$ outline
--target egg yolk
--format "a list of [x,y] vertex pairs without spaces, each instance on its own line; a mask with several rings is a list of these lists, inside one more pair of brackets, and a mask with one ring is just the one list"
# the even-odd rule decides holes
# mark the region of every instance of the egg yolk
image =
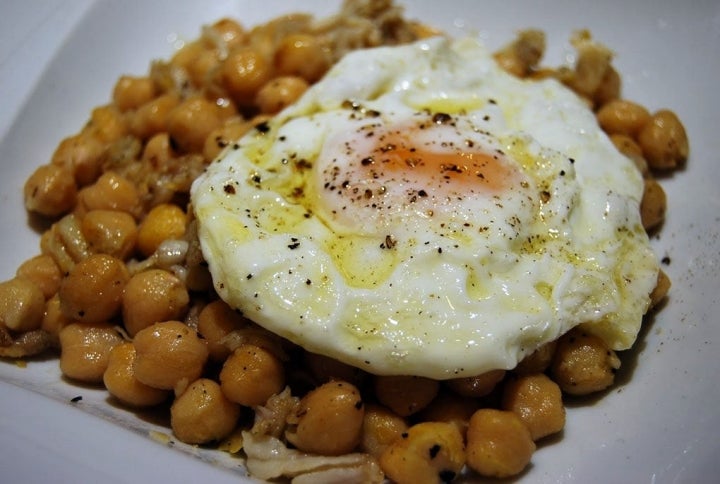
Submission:
[[356,227],[369,223],[394,223],[393,214],[415,213],[425,217],[430,213],[443,210],[452,211],[469,198],[493,199],[519,185],[524,177],[518,168],[501,149],[495,147],[488,135],[466,128],[460,129],[449,115],[443,115],[441,123],[436,116],[393,125],[367,124],[351,132],[338,133],[327,141],[318,161],[316,186],[320,205],[324,210],[326,217],[345,226]]

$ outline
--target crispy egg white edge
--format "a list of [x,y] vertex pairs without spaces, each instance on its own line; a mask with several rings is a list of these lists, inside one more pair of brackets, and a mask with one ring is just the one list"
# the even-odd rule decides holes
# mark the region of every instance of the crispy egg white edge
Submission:
[[[569,91],[551,80],[528,84],[499,71],[477,41],[433,39],[404,47],[351,53],[301,99],[270,123],[273,130],[308,111],[319,112],[333,110],[345,99],[375,99],[391,86],[408,82],[406,67],[418,68],[415,53],[429,54],[430,65],[445,56],[510,85],[525,85],[529,96],[501,102],[540,146],[574,157],[575,178],[590,186],[571,215],[584,243],[600,248],[596,266],[611,271],[617,287],[607,293],[606,300],[594,301],[588,313],[556,314],[565,293],[575,285],[578,276],[573,265],[556,266],[551,255],[536,258],[535,272],[552,273],[557,279],[550,296],[540,297],[533,291],[503,295],[485,305],[505,310],[500,331],[480,331],[471,323],[482,318],[483,305],[456,296],[465,294],[469,275],[461,269],[464,261],[452,261],[452,257],[428,259],[423,267],[401,267],[385,283],[403,289],[390,297],[365,288],[345,292],[345,282],[332,260],[314,240],[325,238],[326,227],[316,217],[304,218],[304,211],[276,194],[252,192],[252,206],[280,207],[303,225],[304,234],[284,233],[278,236],[254,229],[254,221],[242,219],[238,198],[222,194],[224,183],[244,184],[249,173],[236,173],[240,166],[258,172],[258,166],[244,162],[243,150],[229,150],[192,185],[192,200],[199,223],[200,241],[219,295],[231,305],[239,308],[252,320],[314,352],[322,353],[375,373],[421,375],[440,379],[478,374],[494,368],[512,368],[518,360],[544,342],[553,340],[576,324],[587,322],[616,349],[629,348],[636,335],[657,275],[657,262],[639,223],[638,203],[642,192],[642,179],[630,162],[619,154],[599,129],[592,113]],[[638,249],[617,269],[611,260],[603,260],[603,250],[619,250],[616,236],[607,241],[607,234],[620,225],[632,228],[633,247]],[[506,278],[526,287],[528,275],[515,263],[511,253],[492,263],[505,266]],[[550,126],[557,125],[584,142],[590,137],[600,151],[587,158],[581,144],[568,146],[565,133],[561,136]],[[578,293],[574,304],[581,309],[593,295]],[[431,318],[418,321],[418,312],[426,309]],[[546,118],[523,108],[533,104]],[[239,142],[251,146],[255,132]],[[397,329],[397,321],[409,321],[410,327]],[[426,281],[433,281],[436,290],[429,294]],[[381,320],[391,321],[390,327],[378,329]],[[266,138],[259,137],[265,149],[271,149]],[[621,279],[630,277],[635,281],[627,286]],[[620,181],[607,173],[623,173]],[[624,307],[617,302],[622,299],[632,302]],[[436,318],[428,336],[427,324]],[[464,314],[467,320],[458,321],[456,314]],[[348,78],[342,74],[348,70],[356,74]],[[304,314],[293,312],[299,304]],[[578,123],[567,124],[568,116]],[[616,247],[600,247],[605,242]],[[476,277],[493,276],[481,272]]]

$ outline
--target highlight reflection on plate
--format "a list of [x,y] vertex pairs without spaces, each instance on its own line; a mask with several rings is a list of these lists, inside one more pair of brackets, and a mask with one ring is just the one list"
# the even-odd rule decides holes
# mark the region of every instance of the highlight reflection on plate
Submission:
[[[720,472],[720,413],[713,408],[720,399],[720,360],[714,355],[720,340],[718,288],[720,284],[720,173],[716,166],[720,145],[713,118],[720,109],[715,83],[720,74],[720,5],[711,0],[690,3],[627,1],[547,1],[542,7],[529,0],[515,2],[466,0],[449,2],[407,1],[407,15],[446,29],[453,35],[476,33],[491,47],[500,46],[520,28],[537,27],[547,31],[549,48],[545,58],[549,65],[561,64],[571,52],[566,41],[573,29],[586,28],[618,54],[614,63],[623,76],[625,96],[653,110],[668,107],[678,113],[690,136],[691,153],[687,168],[662,181],[669,199],[668,220],[653,244],[674,284],[664,309],[647,325],[635,350],[625,354],[618,384],[600,399],[568,405],[568,422],[562,436],[538,448],[524,482],[705,482]],[[38,253],[38,235],[29,226],[22,204],[21,185],[36,166],[46,162],[60,139],[79,130],[93,107],[107,101],[118,75],[144,73],[153,58],[168,57],[178,42],[198,36],[201,25],[229,14],[249,26],[284,13],[300,10],[324,14],[335,12],[340,2],[258,2],[225,0],[207,5],[186,1],[135,2],[49,1],[39,6],[15,0],[7,4],[0,26],[0,98],[5,106],[0,114],[0,157],[2,197],[0,246],[4,249],[0,267],[2,279],[10,278],[20,262]],[[4,361],[0,365],[0,479],[4,482],[77,481],[138,482],[156,480],[238,482],[238,476],[146,438],[150,429],[168,433],[161,424],[108,404],[105,392],[61,381],[56,360],[30,361],[25,369]],[[225,459],[235,469],[241,462]]]

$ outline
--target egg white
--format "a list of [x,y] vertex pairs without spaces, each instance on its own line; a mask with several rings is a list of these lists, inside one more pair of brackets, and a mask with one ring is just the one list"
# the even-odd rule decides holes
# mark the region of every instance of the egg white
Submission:
[[[349,54],[296,103],[228,149],[192,186],[192,204],[199,223],[199,238],[219,296],[255,322],[313,352],[324,354],[377,374],[411,374],[441,379],[479,374],[492,369],[514,367],[523,356],[581,323],[602,337],[615,349],[627,349],[636,337],[657,277],[658,265],[640,221],[638,208],[644,182],[632,163],[614,149],[583,102],[556,81],[522,81],[503,72],[478,40],[434,38],[406,46],[377,48]],[[473,152],[495,159],[495,168],[507,170],[508,180],[497,190],[439,175],[429,179],[381,167],[385,138],[415,148],[460,156]],[[372,177],[363,165],[378,163]]]

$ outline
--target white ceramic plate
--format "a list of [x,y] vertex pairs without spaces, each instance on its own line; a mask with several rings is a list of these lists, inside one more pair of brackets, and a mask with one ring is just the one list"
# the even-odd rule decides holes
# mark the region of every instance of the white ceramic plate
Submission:
[[[662,181],[669,198],[668,220],[654,245],[659,255],[671,261],[663,267],[674,283],[667,305],[643,332],[635,350],[624,355],[618,386],[599,399],[570,406],[564,435],[540,447],[523,482],[709,482],[720,476],[720,410],[720,359],[716,355],[720,341],[720,300],[720,169],[717,165],[720,142],[715,119],[720,108],[716,79],[720,78],[720,5],[716,0],[644,2],[640,0],[475,1],[407,2],[407,15],[446,29],[453,34],[478,34],[492,47],[499,47],[520,28],[540,27],[549,34],[548,65],[571,60],[567,39],[575,28],[588,28],[618,54],[615,64],[624,77],[624,95],[653,109],[668,107],[676,111],[685,124],[692,144],[688,168]],[[202,24],[227,15],[240,17],[247,26],[296,9],[326,14],[336,11],[339,2],[306,1],[297,6],[288,0],[195,2],[172,0],[153,2],[94,2],[90,0],[4,1],[0,29],[0,126],[1,246],[0,278],[9,279],[20,262],[38,253],[38,234],[31,229],[22,206],[21,185],[36,166],[46,162],[60,139],[80,129],[92,107],[106,102],[118,75],[145,73],[152,58],[168,57],[179,40],[196,38]],[[0,480],[4,482],[152,482],[243,481],[224,467],[239,468],[241,462],[221,456],[221,464],[202,462],[216,457],[191,448],[183,454],[147,436],[153,431],[168,433],[162,423],[109,405],[104,392],[61,381],[56,360],[30,362],[26,368],[0,361]]]

